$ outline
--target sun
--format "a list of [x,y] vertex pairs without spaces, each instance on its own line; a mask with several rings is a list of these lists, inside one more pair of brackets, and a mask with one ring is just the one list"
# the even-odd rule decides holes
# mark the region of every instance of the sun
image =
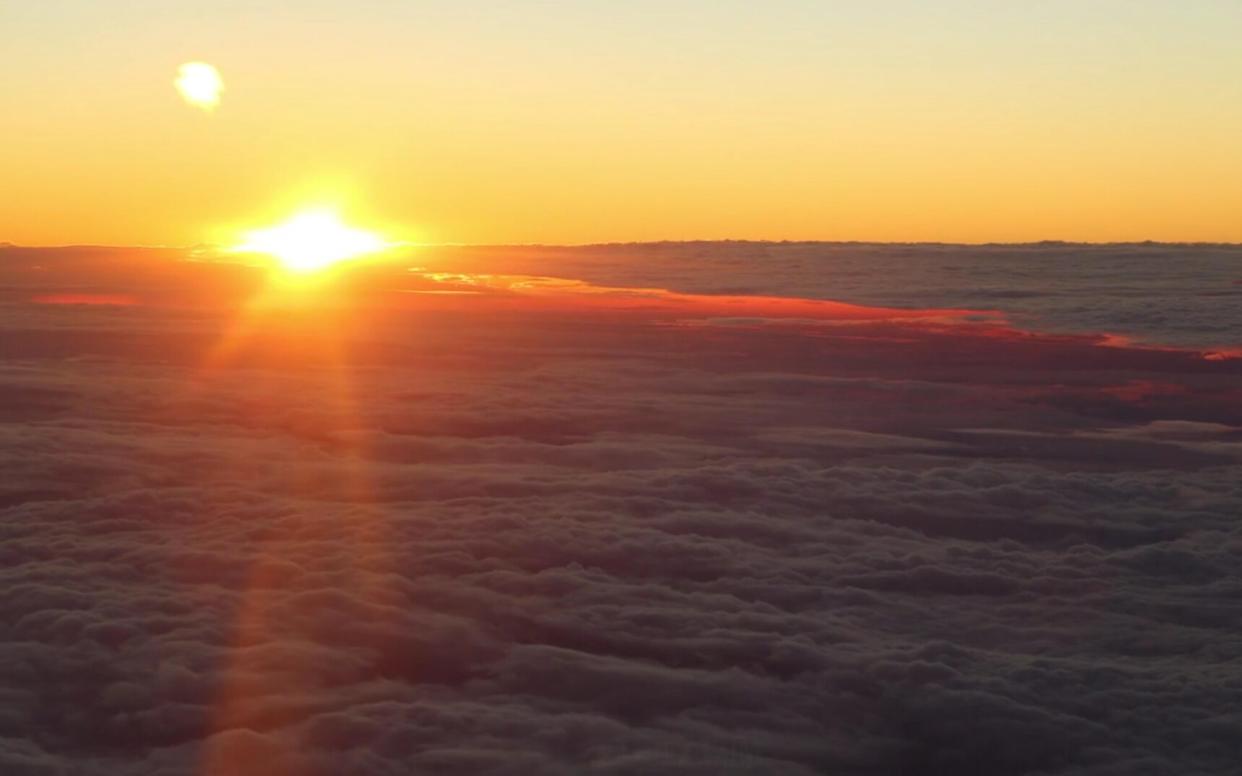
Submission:
[[274,226],[244,233],[244,241],[231,249],[234,253],[261,253],[275,258],[285,270],[296,273],[308,273],[321,270],[339,262],[363,256],[389,248],[391,244],[375,233],[348,226],[335,211],[328,209],[305,210]]
[[213,65],[203,62],[187,62],[179,67],[175,85],[185,101],[190,104],[210,112],[218,106],[224,86],[219,72]]

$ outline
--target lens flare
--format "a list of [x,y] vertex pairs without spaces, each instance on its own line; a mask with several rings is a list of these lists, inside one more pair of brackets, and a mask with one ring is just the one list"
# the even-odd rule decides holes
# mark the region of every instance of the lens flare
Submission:
[[282,223],[268,228],[247,232],[242,243],[231,249],[236,253],[261,253],[275,258],[285,270],[298,273],[306,273],[320,270],[342,261],[380,251],[392,245],[376,234],[346,225],[335,211],[325,209],[299,212]]
[[210,112],[219,105],[221,93],[224,87],[219,71],[212,65],[204,62],[188,62],[180,66],[174,84],[186,102],[191,105]]

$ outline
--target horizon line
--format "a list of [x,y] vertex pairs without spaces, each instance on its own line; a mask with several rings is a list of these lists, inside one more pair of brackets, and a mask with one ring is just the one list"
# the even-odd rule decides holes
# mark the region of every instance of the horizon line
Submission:
[[[765,239],[743,238],[691,239],[626,240],[572,243],[538,242],[500,242],[496,243],[444,242],[403,242],[391,244],[388,248],[477,248],[482,249],[527,248],[578,249],[637,246],[720,244],[778,245],[893,246],[985,247],[1077,246],[1092,247],[1119,246],[1162,246],[1242,248],[1242,241],[1182,240],[1158,240],[1154,239],[1101,241],[1052,239],[1001,241],[888,240],[846,239]],[[186,245],[84,243],[30,245],[0,241],[0,249],[62,250],[71,249],[106,249],[113,250],[130,249],[183,251],[224,250],[221,246],[209,243]]]

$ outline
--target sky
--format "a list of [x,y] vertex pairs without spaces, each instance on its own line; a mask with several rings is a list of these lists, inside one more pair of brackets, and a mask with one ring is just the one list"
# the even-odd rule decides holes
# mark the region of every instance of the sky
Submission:
[[[1236,45],[1242,5],[1226,0],[1057,0],[1039,3],[895,0],[877,4],[828,0],[578,2],[318,0],[243,2],[46,0],[0,5],[0,100],[6,108],[0,136],[0,240],[20,244],[190,245],[217,241],[311,201],[335,200],[356,220],[409,240],[463,243],[563,243],[730,238],[919,241],[1135,240],[1242,241],[1242,49]],[[178,65],[198,59],[218,66],[227,86],[218,109],[207,114],[182,102],[172,85]]]

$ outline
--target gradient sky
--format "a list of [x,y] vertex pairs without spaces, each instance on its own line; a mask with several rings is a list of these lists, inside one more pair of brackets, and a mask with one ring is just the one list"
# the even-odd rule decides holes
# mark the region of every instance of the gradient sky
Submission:
[[[0,138],[0,240],[24,244],[186,244],[227,239],[229,231],[273,217],[305,199],[339,198],[356,220],[414,239],[441,242],[577,242],[704,238],[1000,241],[1041,239],[1242,241],[1242,46],[1242,3],[1230,0],[1057,0],[1042,2],[767,0],[545,0],[290,0],[286,1],[42,0],[0,4],[0,97],[5,111]],[[171,85],[178,65],[190,59],[214,63],[228,84],[221,106],[211,116],[185,106]]]

